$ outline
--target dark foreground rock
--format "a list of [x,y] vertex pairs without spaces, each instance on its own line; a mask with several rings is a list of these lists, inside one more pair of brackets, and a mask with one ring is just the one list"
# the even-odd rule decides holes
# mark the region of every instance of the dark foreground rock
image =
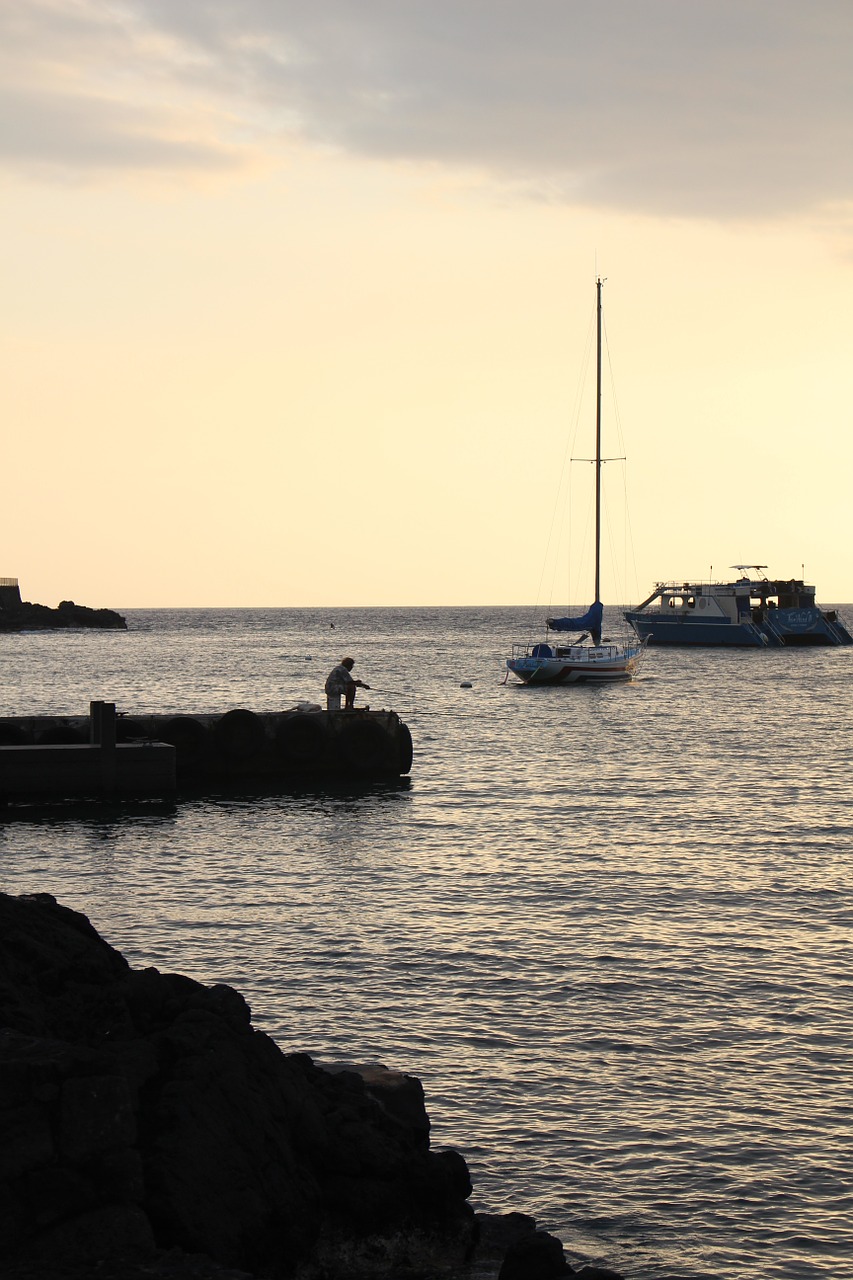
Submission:
[[40,604],[23,601],[11,607],[0,607],[0,632],[80,628],[111,629],[127,629],[126,619],[115,611],[104,608],[95,609],[63,600],[56,609]]
[[537,1228],[535,1218],[519,1213],[510,1213],[503,1215],[477,1214],[479,1236],[475,1258],[481,1264],[492,1262],[497,1280],[564,1280],[568,1277],[574,1277],[578,1280],[625,1280],[618,1272],[586,1263],[578,1271],[566,1261],[563,1246],[559,1239]]
[[553,1280],[557,1277],[574,1275],[564,1256],[563,1246],[559,1240],[544,1231],[534,1231],[520,1237],[509,1246],[499,1273],[499,1280]]
[[131,968],[83,917],[42,894],[17,899],[0,894],[0,1253],[5,1275],[46,1279],[83,1275],[102,1280],[216,1280],[240,1275],[305,1278],[433,1275],[461,1266],[471,1254],[478,1228],[466,1200],[471,1190],[467,1167],[458,1152],[431,1152],[422,1088],[415,1078],[374,1066],[322,1070],[306,1055],[282,1053],[268,1036],[252,1028],[246,1000],[226,985],[207,987],[182,976]]

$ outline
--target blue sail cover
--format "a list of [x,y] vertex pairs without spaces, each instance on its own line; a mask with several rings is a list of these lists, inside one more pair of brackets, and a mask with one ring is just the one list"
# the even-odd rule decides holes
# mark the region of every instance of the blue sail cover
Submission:
[[555,631],[567,631],[588,630],[600,634],[603,617],[603,606],[601,602],[596,601],[584,614],[577,617],[550,618],[546,619],[546,626]]

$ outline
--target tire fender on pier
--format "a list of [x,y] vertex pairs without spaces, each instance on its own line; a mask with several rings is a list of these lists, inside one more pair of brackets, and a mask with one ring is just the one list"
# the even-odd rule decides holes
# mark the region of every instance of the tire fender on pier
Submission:
[[121,743],[143,741],[150,741],[152,737],[152,730],[146,722],[137,718],[119,716],[116,721],[116,740]]
[[375,721],[358,720],[344,726],[341,730],[339,742],[340,759],[350,768],[358,773],[389,772],[397,772],[399,765],[396,741],[384,727]]
[[208,731],[202,722],[190,716],[178,716],[169,720],[159,732],[159,736],[164,742],[172,744],[179,750],[183,748],[198,748],[207,744],[208,736]]
[[176,753],[176,767],[179,780],[184,776],[191,775],[206,768],[211,754],[211,737],[203,722],[189,716],[177,716],[168,721],[157,734],[160,740],[175,747]]
[[319,764],[325,756],[327,744],[326,728],[318,713],[301,713],[289,717],[282,722],[276,733],[276,748],[289,764],[304,767]]
[[246,760],[258,755],[267,746],[267,735],[261,718],[250,710],[238,708],[227,712],[217,721],[213,728],[214,742],[219,751],[230,760]]
[[401,774],[409,774],[413,763],[413,742],[411,733],[407,724],[399,722],[399,769]]

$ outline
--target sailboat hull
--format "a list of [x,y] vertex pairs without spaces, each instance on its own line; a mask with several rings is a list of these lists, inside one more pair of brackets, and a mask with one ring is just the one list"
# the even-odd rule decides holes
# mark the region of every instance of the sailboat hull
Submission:
[[643,651],[641,647],[605,646],[584,648],[579,646],[563,655],[548,656],[530,653],[514,656],[506,660],[507,669],[525,684],[548,685],[583,683],[599,683],[632,680],[638,672]]

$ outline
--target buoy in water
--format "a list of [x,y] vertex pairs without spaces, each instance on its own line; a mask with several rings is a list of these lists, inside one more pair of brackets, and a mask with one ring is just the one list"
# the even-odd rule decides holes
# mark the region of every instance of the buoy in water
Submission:
[[467,681],[462,681],[459,688],[472,688],[472,683]]

